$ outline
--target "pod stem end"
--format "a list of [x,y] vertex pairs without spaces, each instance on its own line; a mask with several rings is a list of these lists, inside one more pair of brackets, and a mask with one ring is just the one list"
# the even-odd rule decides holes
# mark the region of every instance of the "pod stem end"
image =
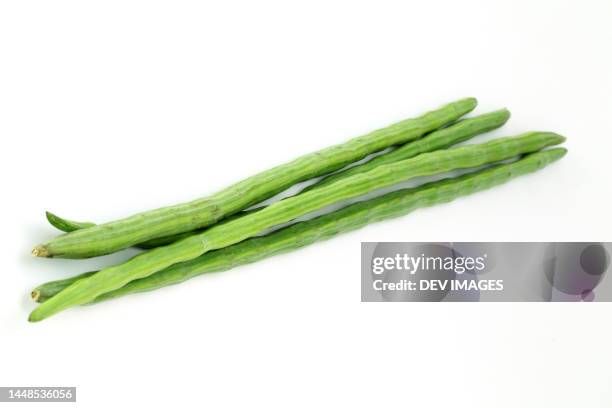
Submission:
[[38,257],[48,257],[50,256],[49,252],[45,246],[41,244],[42,245],[37,245],[32,251],[32,255]]

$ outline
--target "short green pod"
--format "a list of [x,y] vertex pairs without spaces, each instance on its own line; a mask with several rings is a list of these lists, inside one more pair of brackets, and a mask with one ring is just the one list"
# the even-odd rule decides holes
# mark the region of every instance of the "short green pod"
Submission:
[[64,234],[34,248],[33,255],[42,257],[87,258],[111,253],[156,238],[182,233],[211,225],[226,217],[260,202],[286,189],[299,182],[327,174],[384,149],[416,139],[434,130],[451,123],[475,108],[477,101],[473,98],[467,98],[449,104],[414,119],[408,119],[390,126],[350,140],[346,143],[330,147],[301,157],[250,177],[232,185],[210,196],[190,202],[162,208],[138,214],[119,220],[93,226]]
[[[530,154],[519,160],[508,164],[502,164],[454,178],[450,178],[426,184],[415,188],[398,190],[376,198],[350,205],[344,208],[307,221],[299,222],[261,237],[252,238],[218,250],[212,251],[192,260],[173,265],[150,276],[132,281],[120,288],[98,296],[94,302],[111,299],[134,293],[149,291],[183,282],[196,276],[203,274],[228,270],[240,265],[251,263],[274,255],[294,250],[364,226],[371,223],[403,215],[419,208],[442,203],[504,183],[516,177],[536,171],[559,159],[566,153],[565,149],[557,148]],[[49,282],[38,286],[32,293],[33,299],[39,302],[45,301],[80,279],[90,276],[96,272],[90,272],[67,279]]]
[[453,170],[475,167],[508,159],[564,142],[565,137],[549,132],[532,132],[516,137],[499,138],[482,144],[472,145],[422,154],[414,158],[380,166],[367,172],[357,174],[324,187],[282,200],[250,214],[212,227],[199,234],[181,240],[167,246],[156,248],[135,256],[122,264],[103,269],[90,277],[79,280],[36,308],[30,315],[30,321],[38,321],[73,306],[90,302],[102,294],[119,288],[133,280],[143,278],[177,263],[193,259],[207,252],[231,245],[256,235],[270,228],[287,222],[335,203],[360,196],[381,188],[388,187],[403,181],[418,177],[444,173]]
[[58,216],[48,211],[45,214],[48,221],[51,225],[60,230],[64,232],[70,232],[91,227],[97,224],[89,222],[82,222],[72,221]]

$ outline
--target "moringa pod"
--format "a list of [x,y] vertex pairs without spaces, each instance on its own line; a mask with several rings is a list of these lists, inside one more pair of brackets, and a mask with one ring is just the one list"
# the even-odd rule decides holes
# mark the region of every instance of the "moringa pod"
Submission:
[[[181,240],[166,246],[153,249],[140,254],[121,264],[103,269],[94,275],[77,281],[35,309],[30,316],[30,321],[38,321],[73,306],[90,302],[102,294],[119,288],[133,280],[146,277],[177,263],[193,259],[207,252],[234,244],[258,234],[271,227],[279,225],[327,206],[417,177],[438,174],[457,169],[464,169],[505,160],[563,142],[565,137],[549,132],[531,132],[520,136],[500,138],[485,143],[422,154],[413,158],[380,166],[367,172],[354,175],[321,188],[279,201],[251,214],[212,227],[199,234]],[[90,231],[94,227],[74,232]]]
[[34,248],[32,252],[37,257],[87,258],[111,253],[152,239],[185,232],[211,225],[228,216],[273,196],[299,182],[327,174],[391,146],[413,140],[454,121],[475,108],[477,101],[473,98],[467,98],[449,104],[414,119],[408,119],[390,126],[350,140],[345,143],[314,152],[245,179],[226,188],[210,196],[186,203],[162,208],[134,215],[123,219],[102,224],[64,234]]
[[[502,164],[454,178],[449,178],[427,184],[414,188],[398,190],[379,197],[353,204],[339,210],[305,221],[300,222],[260,237],[255,237],[224,248],[209,252],[192,260],[176,264],[144,278],[133,280],[122,287],[98,296],[93,302],[97,302],[115,298],[134,293],[149,291],[182,282],[202,274],[224,271],[236,267],[300,248],[364,226],[376,222],[400,216],[417,209],[451,201],[457,198],[499,185],[519,176],[536,171],[561,158],[565,153],[565,149],[557,148],[527,155],[523,158],[508,164]],[[32,298],[39,302],[44,302],[80,279],[90,276],[97,272],[89,272],[67,279],[53,281],[40,285],[32,291]]]

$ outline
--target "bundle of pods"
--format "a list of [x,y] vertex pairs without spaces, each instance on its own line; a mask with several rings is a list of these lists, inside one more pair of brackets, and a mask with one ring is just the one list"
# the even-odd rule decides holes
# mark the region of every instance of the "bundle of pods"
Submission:
[[[415,209],[441,203],[501,184],[518,176],[538,170],[566,155],[565,148],[546,148],[563,143],[565,137],[549,132],[530,132],[518,136],[497,138],[484,143],[453,147],[459,143],[502,126],[511,115],[504,109],[469,118],[460,119],[476,107],[476,98],[465,98],[413,119],[408,119],[341,144],[312,153],[243,180],[205,198],[138,214],[119,220],[101,224],[69,221],[47,212],[47,220],[65,233],[35,247],[32,254],[39,257],[84,258],[99,256],[134,246],[145,250],[122,264],[40,285],[32,291],[32,298],[41,304],[29,315],[29,321],[39,321],[73,306],[91,303],[175,284],[205,273],[224,270],[308,245],[371,223],[405,214]],[[331,205],[415,178],[477,167],[467,174],[396,191],[346,206],[339,210],[260,235],[265,231]],[[295,195],[254,210],[249,208],[301,182],[317,178],[316,182]],[[348,166],[381,151],[387,151],[359,165]]]

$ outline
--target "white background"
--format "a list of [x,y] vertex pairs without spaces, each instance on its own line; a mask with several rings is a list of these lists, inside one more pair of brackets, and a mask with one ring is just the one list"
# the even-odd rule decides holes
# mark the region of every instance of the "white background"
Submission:
[[[2,280],[0,286],[0,386],[78,386],[78,406],[142,405],[195,405],[217,407],[279,406],[558,407],[609,407],[612,403],[610,304],[360,304],[360,241],[466,241],[612,240],[610,166],[612,95],[612,3],[608,0],[553,0],[389,2],[331,1],[290,2],[284,1],[169,2],[101,1],[4,1],[0,7],[0,137],[2,141]],[[482,193],[359,230],[296,252],[163,290],[66,312],[39,324],[27,324],[29,290],[38,283],[119,262],[133,252],[84,261],[33,259],[29,249],[56,233],[44,220],[44,209],[75,219],[104,221],[206,195],[255,172],[465,96],[479,97],[477,113],[508,106],[513,119],[496,135],[551,129],[568,136],[569,156],[545,170]]]

